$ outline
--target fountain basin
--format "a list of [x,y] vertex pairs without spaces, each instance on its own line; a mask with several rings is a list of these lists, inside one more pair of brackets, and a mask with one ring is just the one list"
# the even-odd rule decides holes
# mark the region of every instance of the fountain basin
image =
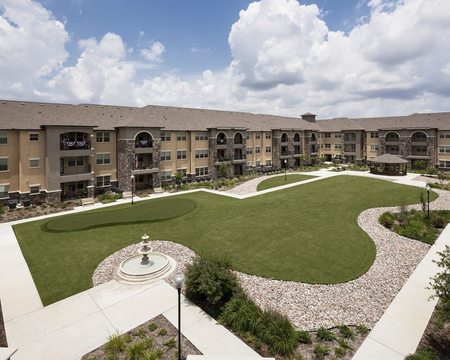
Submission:
[[131,257],[121,262],[114,276],[119,281],[129,283],[142,283],[162,279],[168,276],[175,268],[175,260],[164,254],[155,252],[151,252],[147,254],[149,260],[147,264],[142,264],[142,255],[139,254]]

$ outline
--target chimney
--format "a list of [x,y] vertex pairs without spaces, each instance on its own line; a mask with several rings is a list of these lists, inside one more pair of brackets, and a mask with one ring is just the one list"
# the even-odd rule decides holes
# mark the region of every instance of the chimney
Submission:
[[306,121],[314,123],[316,122],[316,115],[309,112],[306,113],[301,115],[301,118]]

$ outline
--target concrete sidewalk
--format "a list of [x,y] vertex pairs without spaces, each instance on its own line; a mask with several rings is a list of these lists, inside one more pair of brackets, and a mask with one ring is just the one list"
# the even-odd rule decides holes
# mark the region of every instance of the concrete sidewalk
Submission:
[[[18,349],[17,353],[13,356],[13,360],[49,360],[78,359],[86,353],[105,343],[109,335],[126,332],[148,320],[162,314],[175,326],[177,326],[177,291],[163,280],[145,285],[126,285],[113,280],[106,283],[22,316],[10,320],[5,323],[9,346]],[[261,357],[239,339],[196,306],[192,305],[182,297],[182,332],[204,355],[243,356],[251,358]]]
[[430,280],[437,272],[442,271],[433,261],[440,259],[436,252],[442,252],[446,245],[450,245],[450,224],[444,230],[398,294],[355,354],[352,360],[403,360],[409,353],[414,353],[420,341],[437,302],[437,299],[431,300],[432,291],[428,289]]

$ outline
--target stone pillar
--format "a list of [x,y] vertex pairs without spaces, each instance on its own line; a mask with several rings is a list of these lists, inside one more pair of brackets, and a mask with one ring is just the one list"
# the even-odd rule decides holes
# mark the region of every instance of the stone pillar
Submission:
[[272,167],[276,169],[281,167],[280,157],[281,151],[281,142],[280,135],[278,131],[272,133]]
[[153,142],[153,151],[152,155],[153,167],[158,169],[158,172],[153,174],[152,177],[153,188],[159,190],[161,187],[161,182],[160,165],[161,141],[160,139],[154,139]]
[[90,198],[94,197],[95,193],[95,186],[93,185],[88,185],[87,188],[87,197]]
[[379,150],[378,154],[381,155],[386,154],[386,143],[384,135],[382,138],[380,135],[379,140]]
[[47,192],[46,199],[47,202],[50,203],[57,203],[61,202],[61,190],[55,190],[57,191],[53,191]]
[[209,148],[208,167],[208,171],[209,175],[213,180],[217,179],[217,166],[216,168],[215,163],[217,160],[217,144],[215,136],[212,136],[211,132],[210,130],[209,141]]
[[435,137],[433,137],[427,136],[427,155],[430,157],[429,164],[430,167],[436,167],[437,163],[436,154],[435,148],[436,150],[435,141]]
[[134,167],[135,159],[135,141],[132,139],[121,139],[117,141],[117,158],[118,186],[126,192],[130,192],[132,189],[132,183],[131,179],[132,171]]

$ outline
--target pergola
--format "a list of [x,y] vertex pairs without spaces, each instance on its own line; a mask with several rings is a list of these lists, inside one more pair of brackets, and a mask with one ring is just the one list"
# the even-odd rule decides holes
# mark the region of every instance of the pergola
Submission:
[[369,160],[370,173],[374,174],[394,176],[403,175],[407,175],[407,167],[408,161],[403,159],[400,157],[390,154],[385,154]]

